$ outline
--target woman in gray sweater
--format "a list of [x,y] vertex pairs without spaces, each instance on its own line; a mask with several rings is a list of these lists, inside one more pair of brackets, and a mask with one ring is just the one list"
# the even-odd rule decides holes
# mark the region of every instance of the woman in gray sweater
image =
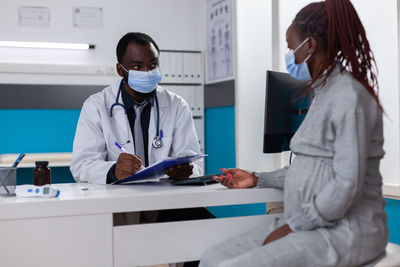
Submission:
[[359,17],[349,0],[327,0],[308,5],[299,11],[286,34],[287,43],[290,50],[286,57],[286,63],[289,74],[298,80],[309,81],[309,85],[304,93],[314,92],[314,98],[305,119],[292,139],[290,146],[291,150],[296,156],[292,164],[275,172],[263,173],[253,173],[239,169],[227,169],[223,171],[229,176],[221,180],[222,184],[230,188],[271,187],[284,188],[284,214],[283,219],[223,243],[207,251],[202,257],[200,266],[230,266],[351,266],[370,265],[384,255],[388,239],[387,218],[384,208],[385,203],[381,192],[382,180],[379,170],[379,163],[384,155],[383,146],[383,138],[382,107],[379,101],[377,91],[378,87],[375,72],[375,61]]

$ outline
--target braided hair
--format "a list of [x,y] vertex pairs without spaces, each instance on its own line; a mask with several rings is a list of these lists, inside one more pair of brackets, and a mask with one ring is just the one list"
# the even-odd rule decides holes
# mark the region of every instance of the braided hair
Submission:
[[[327,1],[311,3],[300,10],[297,14],[293,22],[294,27],[302,38],[314,37],[321,46],[326,55],[319,65],[316,69],[314,77],[310,83],[309,90],[322,84],[323,85],[338,63],[342,66],[341,71],[346,70],[358,81],[364,86],[369,93],[373,96],[381,110],[383,109],[378,97],[378,93],[379,87],[376,74],[377,68],[374,56],[369,44],[364,28],[356,11],[350,0],[325,0]],[[321,83],[314,84],[321,78]]]

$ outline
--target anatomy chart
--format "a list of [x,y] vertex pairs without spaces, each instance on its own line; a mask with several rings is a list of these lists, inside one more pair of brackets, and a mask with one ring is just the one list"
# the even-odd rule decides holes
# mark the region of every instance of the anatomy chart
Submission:
[[233,58],[232,35],[232,0],[208,0],[207,15],[207,59],[208,81],[210,82],[218,80],[225,80],[233,77]]

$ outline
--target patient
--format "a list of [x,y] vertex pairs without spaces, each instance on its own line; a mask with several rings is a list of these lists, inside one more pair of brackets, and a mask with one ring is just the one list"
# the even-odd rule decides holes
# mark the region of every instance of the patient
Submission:
[[372,264],[383,256],[388,239],[387,218],[384,208],[385,203],[381,192],[382,178],[378,168],[383,155],[383,127],[382,118],[383,110],[378,97],[378,84],[375,72],[375,61],[363,27],[355,9],[349,0],[327,0],[323,2],[311,3],[299,11],[285,34],[289,51],[285,56],[288,73],[298,80],[309,81],[309,86],[304,90],[304,95],[312,90],[315,96],[305,119],[293,138],[290,147],[296,157],[291,165],[277,171],[265,173],[253,173],[240,169],[225,169],[226,178],[218,179],[221,183],[229,188],[271,187],[284,189],[284,214],[283,218],[225,242],[205,252],[199,266],[253,266],[356,266]]

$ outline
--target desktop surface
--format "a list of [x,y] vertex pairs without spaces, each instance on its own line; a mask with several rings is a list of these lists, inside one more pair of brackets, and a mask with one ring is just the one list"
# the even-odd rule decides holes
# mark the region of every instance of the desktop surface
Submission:
[[275,189],[229,189],[219,184],[215,184],[204,186],[177,186],[167,183],[163,183],[154,181],[135,184],[123,185],[78,184],[52,184],[61,191],[60,196],[56,198],[47,198],[33,197],[29,198],[13,197],[0,197],[0,220],[11,219],[74,215],[85,214],[94,214],[110,212],[123,212],[196,207],[215,206],[238,204],[261,203],[267,200],[272,201],[282,201],[282,191]]

